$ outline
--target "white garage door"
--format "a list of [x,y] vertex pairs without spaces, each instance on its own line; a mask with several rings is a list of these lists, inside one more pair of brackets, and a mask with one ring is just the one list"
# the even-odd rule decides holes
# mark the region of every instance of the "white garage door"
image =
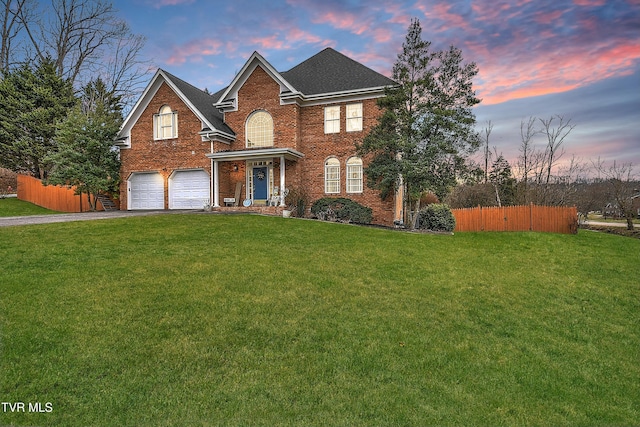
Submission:
[[169,179],[169,209],[202,209],[205,204],[209,202],[210,194],[210,179],[208,173],[203,170],[184,170],[184,171],[175,171]]
[[164,209],[164,182],[162,176],[158,173],[133,173],[129,180],[129,210],[156,209]]

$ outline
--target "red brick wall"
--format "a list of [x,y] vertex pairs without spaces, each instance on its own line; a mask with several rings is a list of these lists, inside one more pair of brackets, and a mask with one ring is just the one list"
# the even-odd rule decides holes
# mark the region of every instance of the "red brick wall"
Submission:
[[[305,158],[300,161],[300,167],[302,171],[302,178],[310,192],[312,201],[324,197],[346,197],[373,209],[373,223],[388,225],[393,225],[393,196],[385,200],[381,200],[378,192],[367,187],[365,176],[363,184],[363,193],[346,193],[346,163],[349,158],[355,155],[355,144],[362,141],[365,136],[377,122],[380,112],[375,99],[359,101],[363,103],[363,131],[357,132],[346,132],[346,105],[357,102],[346,102],[331,104],[340,106],[340,133],[324,134],[324,109],[326,105],[307,107],[303,108],[301,116],[302,140],[303,151]],[[340,162],[340,193],[334,194],[325,194],[324,189],[324,163],[330,157],[336,157]]]
[[[171,89],[167,84],[163,83],[149,104],[131,130],[131,148],[121,150],[121,174],[120,197],[121,209],[127,210],[127,180],[132,172],[151,171],[157,171],[163,176],[165,184],[165,208],[168,208],[168,188],[167,181],[173,171],[180,169],[203,168],[211,175],[211,161],[205,156],[210,150],[210,142],[203,142],[198,134],[202,129],[202,123]],[[160,108],[166,104],[178,113],[178,138],[153,141],[153,115],[158,113]]]
[[[346,193],[346,160],[355,154],[355,146],[377,122],[380,112],[374,99],[360,101],[363,105],[363,132],[346,132],[346,102],[336,103],[341,109],[340,134],[324,134],[324,106],[300,107],[296,105],[280,105],[280,86],[261,67],[257,67],[239,90],[237,104],[239,110],[225,113],[225,121],[237,134],[236,141],[230,145],[215,143],[214,150],[246,150],[245,125],[247,119],[254,111],[264,110],[270,113],[274,122],[274,146],[294,149],[303,153],[305,157],[297,162],[286,161],[286,179],[288,187],[301,186],[309,193],[312,202],[323,197],[347,197],[373,209],[374,223],[393,225],[393,197],[381,201],[378,192],[367,188],[365,181],[363,194]],[[165,179],[165,208],[168,204],[167,179],[175,169],[202,168],[210,172],[210,160],[204,155],[210,151],[210,142],[202,142],[198,133],[201,129],[200,121],[167,85],[163,84],[160,88],[131,131],[131,148],[121,151],[122,166],[121,203],[122,209],[126,209],[127,197],[126,180],[133,171],[159,171]],[[220,204],[227,197],[235,197],[236,182],[245,183],[245,162],[241,161],[219,162],[220,192]],[[178,113],[178,139],[153,141],[153,117],[165,103]],[[328,157],[336,157],[340,162],[340,194],[324,194],[324,163]],[[274,184],[279,186],[279,159],[274,159]],[[246,190],[243,186],[241,200],[245,197]],[[233,171],[235,165],[239,171]]]
[[[238,110],[225,113],[225,122],[237,133],[236,141],[229,146],[221,146],[221,150],[246,150],[245,123],[252,113],[259,110],[267,111],[272,117],[274,124],[274,148],[289,148],[300,151],[299,143],[300,139],[300,107],[296,105],[280,105],[280,85],[271,78],[259,65],[252,73],[238,92]],[[245,185],[245,161],[238,162],[220,163],[221,172],[226,166],[230,172],[232,165],[238,166],[238,172],[232,172],[227,181],[221,173],[220,203],[224,197],[234,197],[236,183],[240,181]],[[286,162],[286,179],[288,183],[296,179],[296,163]],[[279,187],[279,159],[274,159],[274,185]],[[241,198],[244,199],[247,189],[243,187]]]
[[[297,162],[286,162],[286,175],[287,187],[303,186],[313,201],[323,197],[346,197],[372,208],[375,223],[389,225],[393,225],[393,198],[382,201],[378,192],[367,188],[365,181],[363,194],[346,193],[346,160],[355,154],[355,143],[361,140],[376,123],[380,112],[374,99],[360,101],[363,105],[363,132],[346,132],[346,103],[335,103],[341,107],[341,132],[336,134],[324,134],[324,105],[307,107],[300,107],[296,105],[280,105],[280,86],[262,68],[257,67],[239,91],[237,103],[238,111],[225,113],[225,121],[237,134],[237,140],[230,148],[234,150],[245,150],[245,123],[250,114],[257,110],[264,110],[270,113],[274,121],[274,146],[292,148],[303,153],[305,157]],[[328,157],[337,157],[341,164],[340,194],[324,194],[324,163]],[[231,197],[235,184],[231,183],[230,188],[221,189],[221,197]],[[275,182],[278,182],[279,168],[274,166]],[[244,163],[237,163],[242,170],[240,176],[244,180]]]

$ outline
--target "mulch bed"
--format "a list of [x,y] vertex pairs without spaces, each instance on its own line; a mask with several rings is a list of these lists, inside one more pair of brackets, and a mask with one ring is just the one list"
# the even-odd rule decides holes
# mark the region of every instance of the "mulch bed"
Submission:
[[627,230],[626,228],[620,227],[593,226],[582,226],[581,228],[599,232],[614,234],[627,237],[636,238],[640,239],[640,229],[636,228],[633,230]]

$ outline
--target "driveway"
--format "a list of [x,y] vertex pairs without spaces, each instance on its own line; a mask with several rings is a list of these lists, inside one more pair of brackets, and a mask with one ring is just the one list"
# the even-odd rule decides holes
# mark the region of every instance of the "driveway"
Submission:
[[62,214],[41,215],[9,217],[0,217],[0,227],[25,225],[42,224],[65,222],[82,221],[106,219],[139,216],[144,216],[166,214],[192,212],[197,211],[180,211],[159,210],[155,211],[106,211]]
[[[584,224],[587,225],[609,227],[622,227],[626,228],[628,224],[624,223],[603,222],[588,220]],[[634,224],[635,229],[636,228],[640,228],[640,224]]]

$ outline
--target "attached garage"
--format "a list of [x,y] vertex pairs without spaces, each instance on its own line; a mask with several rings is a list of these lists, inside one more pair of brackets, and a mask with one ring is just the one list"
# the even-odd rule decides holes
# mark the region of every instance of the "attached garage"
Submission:
[[210,179],[209,174],[204,170],[199,169],[195,170],[179,170],[174,172],[169,178],[169,209],[202,209],[205,204],[209,203],[210,195]]
[[130,177],[128,183],[129,194],[128,207],[129,210],[141,210],[164,209],[164,181],[160,173],[154,172],[152,173],[133,173]]

